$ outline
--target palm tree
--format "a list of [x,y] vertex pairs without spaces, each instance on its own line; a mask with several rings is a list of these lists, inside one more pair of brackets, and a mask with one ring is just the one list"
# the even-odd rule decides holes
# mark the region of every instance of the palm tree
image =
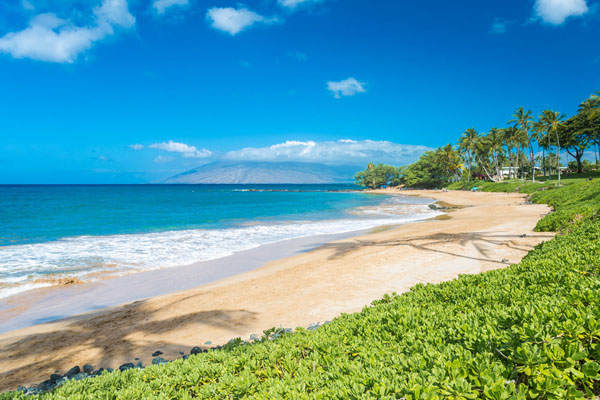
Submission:
[[474,154],[480,168],[485,174],[488,179],[492,181],[496,181],[490,173],[488,169],[490,163],[489,159],[491,154],[493,156],[492,148],[490,138],[483,134],[477,137],[474,143]]
[[459,148],[462,154],[466,154],[466,156],[468,167],[468,180],[470,181],[471,176],[472,162],[472,156],[476,140],[478,136],[478,132],[473,128],[468,128],[462,135],[459,141]]
[[541,164],[543,167],[543,174],[550,180],[551,171],[546,158],[545,153],[546,147],[550,154],[550,146],[549,135],[544,135],[545,127],[540,121],[534,123],[533,128],[537,133],[538,137],[538,143],[542,150],[542,155]]
[[529,146],[532,175],[532,182],[535,182],[535,165],[533,145],[533,141],[537,140],[537,133],[531,129],[531,126],[533,118],[530,110],[526,111],[521,107],[513,113],[513,119],[508,122],[510,123],[514,123],[523,133],[527,139],[527,143],[524,147]]
[[503,147],[505,139],[504,137],[505,135],[503,130],[496,128],[491,128],[487,136],[489,143],[490,150],[493,156],[495,169],[498,179],[502,179],[499,167],[499,159],[503,151]]
[[[593,94],[587,99],[579,105],[579,113],[587,114],[589,121],[600,118],[600,91],[597,91],[596,94]],[[594,144],[594,151],[596,168],[598,168],[598,156],[600,152],[599,145],[600,147],[600,133],[597,128],[596,131],[589,132],[590,139]]]
[[560,170],[560,152],[561,154],[560,140],[558,132],[558,128],[562,123],[566,115],[560,113],[556,111],[552,111],[547,109],[543,111],[539,118],[539,122],[543,125],[547,133],[549,141],[550,139],[551,133],[555,132],[556,136],[558,150],[557,151],[557,158],[558,180],[558,185],[560,186],[561,171]]
[[459,174],[462,168],[462,165],[460,153],[451,144],[447,144],[447,145],[441,148],[438,153],[440,155],[442,167],[447,171],[449,177],[453,175],[455,178],[459,178]]
[[518,151],[518,155],[519,165],[521,172],[521,181],[525,181],[524,172],[524,166],[523,157],[529,141],[529,137],[525,131],[517,128],[515,135],[515,143]]
[[518,130],[514,127],[508,127],[503,130],[504,142],[508,148],[509,168],[509,179],[516,177],[513,171],[513,165],[512,148],[517,146],[517,134]]

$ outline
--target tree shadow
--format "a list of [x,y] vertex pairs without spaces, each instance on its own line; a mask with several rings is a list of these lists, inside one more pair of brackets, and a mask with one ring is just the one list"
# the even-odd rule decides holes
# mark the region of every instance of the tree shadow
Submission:
[[[60,328],[40,329],[39,333],[30,334],[5,345],[0,342],[0,391],[15,389],[19,385],[39,383],[57,371],[64,373],[74,365],[92,364],[96,368],[118,367],[122,362],[135,362],[136,357],[148,360],[154,351],[167,348],[190,349],[189,345],[165,342],[151,335],[162,335],[198,324],[197,346],[204,348],[201,327],[209,326],[232,332],[232,338],[238,330],[255,320],[257,313],[243,309],[230,310],[224,309],[192,312],[157,320],[156,314],[162,310],[147,310],[146,301],[139,301],[125,306],[69,318],[60,321]],[[9,369],[4,368],[10,361],[28,359],[28,364]],[[78,355],[84,351],[98,354],[91,360]],[[168,307],[193,297],[189,296],[171,302]],[[137,340],[132,339],[132,334],[136,334]],[[148,340],[139,340],[148,336]]]
[[[510,263],[490,258],[490,251],[485,248],[485,244],[491,244],[497,246],[501,246],[526,253],[533,249],[534,246],[527,245],[517,242],[522,237],[519,235],[502,235],[483,232],[466,232],[453,234],[447,233],[437,233],[429,235],[381,241],[382,240],[365,240],[357,239],[350,241],[339,243],[329,243],[322,246],[321,248],[333,250],[333,254],[328,259],[338,259],[359,248],[370,247],[389,247],[404,246],[423,251],[438,253],[460,258],[507,265]],[[457,246],[465,246],[469,244],[473,245],[480,256],[471,256],[455,251],[448,251],[435,247],[442,244],[451,244]],[[527,235],[528,238],[538,238],[547,239],[551,238],[551,234],[537,234],[535,235]]]

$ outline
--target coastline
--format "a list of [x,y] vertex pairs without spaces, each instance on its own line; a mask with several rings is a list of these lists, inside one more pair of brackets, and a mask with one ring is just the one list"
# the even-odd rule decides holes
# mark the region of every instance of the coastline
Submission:
[[[37,325],[0,335],[0,389],[5,390],[40,381],[56,370],[65,371],[74,365],[89,363],[97,367],[114,367],[137,358],[149,365],[154,350],[161,350],[169,360],[180,357],[179,352],[209,341],[214,345],[221,344],[234,337],[247,338],[273,326],[296,327],[329,320],[340,314],[358,311],[371,302],[392,291],[402,292],[419,283],[444,281],[466,273],[476,273],[505,266],[518,261],[536,244],[554,235],[532,231],[535,224],[548,210],[547,206],[524,204],[523,194],[413,191],[397,191],[398,194],[424,196],[466,208],[454,210],[450,219],[418,222],[327,243],[313,250],[267,263],[263,267],[237,274],[203,286],[49,323]],[[386,189],[385,194],[395,193]]]

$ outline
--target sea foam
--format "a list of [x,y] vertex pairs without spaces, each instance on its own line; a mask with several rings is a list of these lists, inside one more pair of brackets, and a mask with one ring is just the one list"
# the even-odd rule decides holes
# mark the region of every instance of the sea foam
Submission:
[[252,221],[252,225],[223,229],[200,229],[178,230],[139,234],[125,234],[101,236],[80,236],[40,243],[4,246],[0,248],[0,298],[9,296],[38,287],[51,286],[52,282],[69,277],[90,281],[109,276],[121,275],[134,272],[179,266],[225,257],[237,252],[288,239],[327,234],[338,234],[365,230],[384,225],[395,225],[429,218],[440,214],[421,202],[417,205],[410,198],[391,197],[374,207],[360,207],[348,210],[346,218],[331,220],[270,222]]

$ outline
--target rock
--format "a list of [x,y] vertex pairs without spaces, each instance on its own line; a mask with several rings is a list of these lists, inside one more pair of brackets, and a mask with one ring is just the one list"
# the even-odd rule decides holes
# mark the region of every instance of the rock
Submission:
[[507,263],[510,261],[508,259],[504,258],[504,260],[503,258],[501,262],[503,263]]
[[521,238],[523,238],[527,237],[527,234],[524,234],[520,235]]
[[124,371],[135,367],[136,366],[132,363],[126,363],[122,365],[119,368],[120,371]]
[[183,360],[187,360],[189,357],[189,355],[185,355],[181,358],[183,358]]
[[179,354],[183,356],[185,353],[182,351],[180,351]]
[[26,393],[28,395],[32,395],[41,394],[42,392],[42,391],[35,387],[28,387]]
[[71,379],[76,381],[88,378],[89,376],[90,375],[84,372],[82,372],[73,376]]
[[203,344],[207,345],[211,345],[213,343],[211,341],[207,341]]
[[23,386],[19,386],[17,389],[18,392],[26,392],[27,390],[27,388]]
[[152,357],[156,357],[161,355],[164,353],[160,351],[154,351],[156,352],[152,353]]
[[141,361],[139,362],[135,365],[135,368],[139,369],[143,369],[144,367],[142,362]]
[[208,353],[208,349],[203,349],[203,353]]
[[81,372],[80,368],[79,366],[75,366],[69,370],[66,374],[66,376],[70,378],[71,377]]
[[190,352],[192,355],[196,355],[197,354],[202,353],[202,349],[199,347],[196,346],[192,348]]
[[41,391],[48,391],[54,388],[55,382],[51,380],[46,380],[37,385],[37,389]]
[[92,365],[88,364],[85,364],[83,367],[83,372],[88,373],[86,374],[90,374],[92,373],[94,369]]
[[251,334],[250,337],[249,337],[251,341],[260,341],[260,336],[255,334]]
[[139,361],[139,358],[136,357],[135,359],[134,357],[134,361]]
[[107,368],[106,370],[110,373],[114,372],[114,369],[112,368]]
[[55,382],[59,381],[62,377],[62,375],[58,374],[51,374],[50,376],[50,380],[54,382]]
[[93,373],[94,376],[98,376],[102,374],[104,372],[104,368],[101,368],[97,370]]
[[439,208],[434,204],[429,204],[428,207],[433,210],[437,210]]
[[167,364],[168,362],[168,361],[161,357],[157,357],[153,359],[152,362],[153,365],[158,365]]

